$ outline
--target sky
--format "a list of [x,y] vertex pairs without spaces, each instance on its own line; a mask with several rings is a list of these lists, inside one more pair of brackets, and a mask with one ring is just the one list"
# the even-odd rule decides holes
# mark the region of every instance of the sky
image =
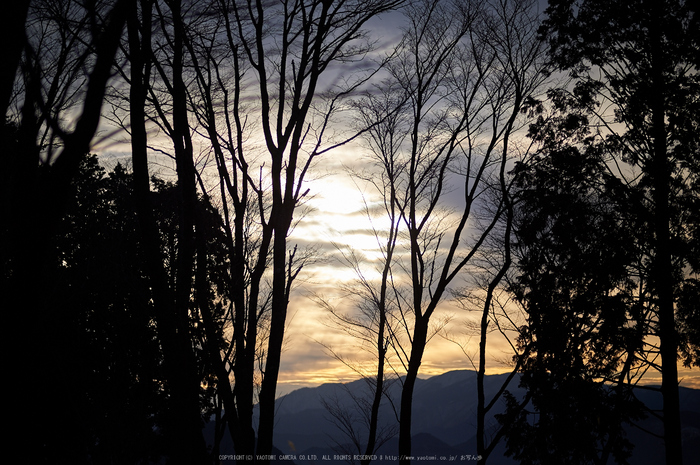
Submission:
[[[349,167],[357,168],[363,166],[364,152],[359,144],[352,144],[335,150],[320,160],[307,185],[311,195],[306,205],[307,212],[289,237],[289,245],[313,245],[318,251],[320,260],[304,269],[299,276],[289,305],[287,326],[277,395],[282,395],[301,387],[310,387],[325,383],[345,382],[357,379],[359,375],[351,366],[368,373],[374,369],[372,356],[359,341],[345,334],[332,320],[328,311],[317,303],[317,297],[322,297],[346,312],[354,310],[342,287],[355,284],[358,275],[343,261],[339,250],[348,247],[365,258],[364,269],[366,276],[379,277],[379,247],[370,227],[382,227],[381,218],[373,218],[371,224],[364,209],[366,203],[372,205],[380,200],[375,192],[352,177],[347,171]],[[465,324],[475,317],[447,298],[438,308],[432,320],[438,323],[450,318],[450,323],[430,340],[421,365],[420,376],[427,377],[455,370],[474,369],[468,356],[476,357],[477,342],[475,336],[470,336]],[[509,357],[507,343],[493,335],[490,340],[488,373],[500,373],[508,370],[503,359]],[[174,176],[174,161],[162,156],[153,156],[150,172],[165,177]],[[102,157],[102,163],[109,169],[119,162],[129,166],[130,153],[108,151]],[[331,352],[346,358],[347,364],[338,360]]]
[[[352,178],[346,167],[362,167],[365,151],[359,143],[351,143],[325,155],[320,160],[307,185],[312,196],[306,206],[308,213],[300,219],[289,239],[290,244],[314,244],[323,260],[306,268],[300,275],[289,305],[287,326],[278,391],[279,396],[299,387],[315,386],[323,383],[356,380],[359,374],[353,368],[360,370],[372,368],[371,356],[358,341],[344,334],[331,320],[329,312],[316,302],[320,296],[342,309],[351,310],[351,303],[345,294],[344,286],[353,284],[358,276],[342,260],[341,249],[347,247],[365,256],[364,269],[368,274],[377,276],[379,247],[370,227],[382,228],[381,220],[376,218],[372,224],[364,211],[365,203],[373,205],[380,200],[370,187]],[[477,338],[469,333],[466,325],[476,317],[449,299],[444,299],[433,318],[437,322],[449,319],[449,323],[429,342],[421,367],[421,376],[431,376],[453,370],[474,369],[469,356],[476,356]],[[492,333],[489,337],[487,373],[498,373],[510,370],[505,362],[512,352],[504,339]],[[399,32],[397,18],[386,16],[368,25],[376,31],[382,31],[380,45],[395,42]],[[115,139],[96,147],[96,152],[102,152],[105,165],[113,165],[116,159],[123,161],[129,157]],[[681,386],[700,388],[700,370],[680,369]],[[159,173],[166,176],[172,171],[172,160],[155,156],[152,161],[152,174]],[[644,382],[656,383],[661,380],[650,375]],[[345,358],[346,364],[334,357],[332,351]]]
[[[366,367],[371,356],[361,348],[360,343],[342,333],[331,321],[328,312],[315,303],[312,295],[319,292],[336,304],[344,306],[343,292],[339,288],[339,284],[352,284],[356,278],[355,272],[341,261],[334,247],[347,246],[362,252],[369,258],[366,268],[373,269],[372,257],[379,256],[378,244],[369,227],[369,221],[363,210],[364,202],[378,201],[366,186],[356,185],[347,174],[342,173],[341,159],[358,160],[358,151],[351,149],[341,149],[335,156],[338,171],[335,175],[309,183],[316,197],[309,202],[314,210],[297,228],[291,238],[302,237],[316,242],[331,255],[327,261],[308,270],[290,303],[288,326],[280,376],[279,393],[283,394],[299,387],[308,387],[331,382],[344,382],[357,379],[358,374],[332,356],[326,346],[345,356],[359,367]],[[421,367],[421,376],[431,376],[454,370],[475,369],[468,358],[477,356],[478,337],[470,333],[465,324],[475,316],[461,308],[453,300],[445,299],[434,316],[436,320],[449,317],[450,321],[442,334],[438,334],[429,342]],[[506,362],[513,355],[507,342],[496,334],[491,333],[489,339],[487,375],[511,371]],[[700,370],[679,367],[680,386],[700,388]],[[650,372],[644,379],[644,384],[660,384],[660,374]]]
[[[357,144],[338,149],[320,162],[324,175],[307,183],[313,196],[307,205],[311,210],[300,222],[290,237],[290,243],[313,243],[325,257],[323,261],[307,268],[301,275],[289,307],[289,316],[278,389],[279,396],[301,387],[310,387],[325,383],[345,382],[357,379],[358,375],[353,368],[373,371],[372,357],[360,342],[346,335],[333,323],[328,311],[320,306],[315,299],[319,294],[341,309],[352,310],[341,285],[352,285],[357,279],[356,273],[343,261],[339,249],[348,247],[366,256],[365,275],[379,277],[380,253],[377,241],[370,227],[380,225],[375,217],[371,224],[364,209],[366,203],[371,205],[381,200],[371,188],[352,178],[346,167],[363,163],[363,149]],[[420,377],[432,376],[455,370],[476,369],[469,359],[477,356],[478,337],[468,330],[467,323],[477,317],[448,298],[441,303],[434,317],[437,322],[449,317],[449,324],[429,342],[420,370]],[[496,333],[490,333],[487,360],[487,375],[510,371],[509,360],[513,354],[508,343]],[[679,367],[680,386],[700,388],[700,370]],[[644,379],[644,384],[660,384],[660,374],[650,372]],[[347,365],[334,357],[330,350],[346,358]]]

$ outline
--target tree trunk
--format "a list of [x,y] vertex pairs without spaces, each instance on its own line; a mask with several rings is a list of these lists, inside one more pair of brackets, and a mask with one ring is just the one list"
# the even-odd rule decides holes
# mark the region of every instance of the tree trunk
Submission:
[[[175,291],[168,286],[168,278],[163,266],[157,226],[151,205],[147,153],[147,135],[145,125],[145,101],[147,91],[143,72],[145,64],[145,47],[150,47],[150,2],[144,2],[142,10],[144,17],[142,33],[143,41],[139,40],[139,22],[135,5],[132,10],[128,25],[131,59],[130,120],[132,135],[132,151],[135,201],[143,244],[144,262],[151,281],[157,326],[162,345],[166,377],[169,389],[171,408],[165,428],[168,435],[170,459],[171,463],[193,464],[208,462],[199,411],[199,388],[189,334],[186,312],[183,319],[181,301],[179,314]],[[184,312],[188,311],[191,276],[193,267],[189,266],[189,280],[177,282],[188,290]],[[179,166],[182,157],[177,160]]]
[[[664,51],[659,28],[652,26],[650,30],[651,47],[652,83],[651,111],[653,152],[652,156],[654,213],[654,225],[656,241],[656,253],[654,259],[654,277],[658,301],[659,336],[662,365],[662,385],[664,436],[667,465],[682,465],[682,449],[677,361],[678,339],[675,321],[672,262],[670,238],[670,194],[671,170],[667,144],[665,100],[665,84],[663,74],[663,59]],[[654,2],[654,8],[663,8],[658,2]],[[662,10],[654,17],[662,17]]]
[[410,465],[411,461],[411,452],[412,448],[411,439],[412,405],[413,395],[418,373],[427,341],[428,327],[429,319],[424,316],[417,318],[415,325],[414,336],[407,373],[405,378],[401,396],[401,402],[399,434],[399,462],[403,465]]
[[[268,456],[272,453],[275,406],[275,397],[280,368],[282,347],[285,329],[288,300],[287,286],[288,284],[287,267],[292,265],[287,261],[287,236],[292,218],[292,212],[290,206],[282,202],[280,183],[281,177],[281,157],[273,162],[273,183],[277,184],[273,188],[273,210],[270,215],[274,226],[273,253],[273,287],[271,316],[267,356],[261,390],[259,396],[260,416],[257,455]],[[264,465],[268,464],[270,460],[262,460],[258,462]],[[291,185],[286,187],[291,190]]]
[[[379,322],[377,340],[378,357],[377,364],[378,362],[374,396],[371,408],[370,417],[368,440],[364,455],[368,457],[374,454],[377,435],[379,410],[383,394],[384,384],[384,368],[386,353],[386,348],[384,338],[386,319],[386,310],[383,305],[379,310]],[[361,460],[361,465],[368,465],[372,461],[368,458]],[[385,276],[383,283],[383,287],[382,292],[384,293],[386,278]]]

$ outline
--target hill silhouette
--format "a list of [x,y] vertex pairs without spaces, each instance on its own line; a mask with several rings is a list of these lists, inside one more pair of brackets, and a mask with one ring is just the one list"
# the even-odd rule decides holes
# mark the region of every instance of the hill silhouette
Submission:
[[[275,445],[279,455],[287,455],[277,463],[316,464],[347,463],[360,453],[349,438],[338,426],[338,422],[329,411],[327,406],[344,410],[354,423],[359,438],[366,438],[366,429],[362,424],[361,400],[370,393],[366,380],[357,380],[349,383],[327,383],[314,388],[301,388],[277,399],[275,434]],[[416,386],[413,417],[413,454],[416,463],[476,462],[476,372],[468,370],[459,370],[419,380]],[[630,462],[637,465],[647,465],[663,462],[663,440],[648,433],[660,435],[663,430],[661,420],[651,415],[638,424],[627,428],[628,437],[635,446]],[[683,427],[684,453],[690,463],[700,455],[700,389],[680,388]],[[380,421],[386,429],[397,423],[398,400],[400,393],[400,380],[394,379],[390,384],[381,409]],[[637,396],[651,411],[660,412],[662,399],[658,391],[637,388]],[[377,463],[395,461],[399,440],[394,436],[381,446],[377,452]],[[485,383],[487,402],[497,391],[508,375],[489,375]],[[512,465],[518,462],[504,456],[505,445],[500,443],[487,462],[493,465]],[[494,415],[503,412],[502,403],[498,403],[487,422],[493,428],[498,427]],[[222,454],[233,454],[233,448],[227,434],[221,446]],[[516,377],[508,389],[518,397],[525,393],[518,387]]]

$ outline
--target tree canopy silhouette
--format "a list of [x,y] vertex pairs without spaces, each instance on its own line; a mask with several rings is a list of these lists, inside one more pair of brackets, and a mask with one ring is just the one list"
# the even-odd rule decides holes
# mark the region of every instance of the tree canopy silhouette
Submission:
[[[630,274],[638,258],[635,218],[630,211],[630,195],[619,180],[610,174],[596,151],[582,151],[570,146],[550,147],[546,154],[516,169],[518,192],[514,250],[517,266],[510,288],[527,313],[527,324],[522,327],[517,344],[530,350],[522,365],[521,386],[526,388],[532,405],[523,410],[518,400],[509,395],[507,413],[499,418],[507,432],[508,452],[524,464],[547,463],[607,463],[610,456],[614,456],[617,463],[625,463],[630,447],[622,432],[622,426],[639,418],[641,409],[632,396],[630,380],[642,363],[640,355],[648,329],[645,314],[635,296],[635,283]],[[559,121],[551,135],[560,136],[570,122],[568,117]]]
[[[137,463],[146,458],[156,460],[171,453],[168,441],[173,407],[156,322],[151,283],[140,251],[145,245],[141,238],[135,211],[132,176],[119,164],[107,174],[93,154],[83,159],[78,173],[71,185],[72,197],[53,242],[50,279],[52,284],[53,317],[50,322],[57,337],[70,343],[56,343],[52,355],[55,359],[47,369],[52,380],[52,390],[44,396],[48,409],[44,414],[62,417],[66,427],[49,435],[50,442],[44,445],[47,453],[74,457],[78,463],[90,456],[94,462],[117,460],[121,463]],[[154,177],[154,210],[159,228],[159,253],[168,270],[173,270],[177,257],[178,202],[179,186]],[[204,235],[208,248],[208,278],[211,284],[209,299],[219,301],[225,293],[222,277],[217,275],[226,259],[220,217],[217,211],[202,203],[199,208],[207,219],[198,234]],[[217,383],[201,347],[196,350],[202,385],[207,386],[199,395],[200,422],[209,417],[214,409],[213,388]],[[189,332],[194,341],[203,339],[196,306],[192,305]]]
[[[648,368],[660,370],[662,378],[664,433],[667,463],[682,464],[677,364],[679,349],[686,354],[686,363],[693,363],[696,314],[688,304],[689,295],[695,295],[697,267],[698,147],[698,115],[700,38],[696,4],[683,1],[649,1],[626,2],[589,0],[549,1],[548,18],[539,31],[549,47],[552,70],[568,72],[570,79],[566,86],[550,92],[546,105],[534,108],[541,114],[530,134],[541,143],[546,167],[560,166],[539,181],[541,186],[526,191],[546,204],[551,192],[568,199],[564,184],[556,188],[556,177],[568,173],[574,186],[590,174],[599,185],[594,196],[586,195],[579,221],[560,207],[546,213],[546,221],[523,226],[521,239],[531,240],[523,257],[519,296],[532,313],[528,333],[536,333],[539,327],[534,324],[567,315],[566,309],[580,304],[574,326],[564,338],[555,333],[541,334],[540,349],[546,351],[534,357],[544,362],[551,350],[542,344],[572,343],[571,337],[585,337],[574,349],[558,379],[578,373],[576,357],[598,369],[595,340],[610,343],[599,347],[610,371],[602,380],[615,373],[617,385],[634,382]],[[614,195],[612,223],[591,208],[605,192]],[[585,242],[573,226],[589,233],[593,243]],[[599,173],[587,173],[586,163],[592,159]],[[595,280],[575,282],[567,280],[583,278],[594,271]],[[567,166],[582,166],[581,174],[563,170]],[[618,357],[615,351],[626,351],[627,363]],[[618,234],[601,236],[601,227]],[[555,293],[536,291],[543,284]],[[571,225],[554,228],[564,219]],[[618,257],[620,261],[605,263],[609,257]],[[630,346],[629,333],[638,332]],[[537,164],[529,168],[539,176]],[[589,322],[604,325],[599,328],[590,327]],[[527,278],[533,271],[538,279]],[[605,329],[606,321],[616,322]],[[566,302],[554,300],[563,295]],[[540,236],[531,236],[533,228]],[[558,163],[564,157],[566,166]]]
[[[310,180],[334,149],[356,142],[366,169],[359,175],[379,201],[365,206],[382,257],[371,264],[351,249],[343,257],[360,275],[355,313],[335,314],[346,330],[370,342],[377,364],[372,366],[366,438],[353,437],[357,450],[371,455],[394,431],[381,434],[379,419],[387,369],[403,384],[397,417],[401,462],[410,461],[413,396],[428,342],[445,323],[440,314],[448,298],[479,314],[471,322],[479,343],[470,364],[476,371],[476,452],[486,461],[506,432],[510,453],[528,463],[624,462],[630,449],[620,429],[640,415],[630,388],[651,369],[661,371],[667,462],[681,464],[677,360],[700,367],[700,140],[700,27],[695,4],[685,0],[551,0],[542,27],[537,0],[205,0],[18,0],[3,18],[4,60],[0,78],[3,123],[0,129],[0,248],[2,308],[10,315],[18,350],[12,369],[28,382],[25,421],[25,449],[35,451],[34,461],[212,463],[226,433],[242,462],[267,464],[274,446],[275,409],[291,302],[300,278],[322,246],[295,234],[312,196]],[[515,356],[506,384],[486,399],[487,353],[496,331]],[[502,424],[490,429],[486,419],[519,370],[528,393],[523,400],[510,396]],[[107,173],[110,147],[94,141],[116,143],[130,155],[130,171],[118,164]],[[388,12],[401,32],[382,43],[377,18]],[[152,177],[156,155],[172,164],[172,178]],[[543,84],[555,74],[567,80],[543,95]],[[203,426],[212,417],[216,434],[206,439]],[[361,270],[377,266],[377,282]],[[575,429],[561,428],[577,418]],[[336,409],[340,422],[350,417]]]

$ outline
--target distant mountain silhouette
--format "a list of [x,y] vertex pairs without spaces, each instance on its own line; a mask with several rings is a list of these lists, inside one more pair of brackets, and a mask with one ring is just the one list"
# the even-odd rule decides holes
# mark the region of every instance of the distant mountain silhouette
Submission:
[[[468,461],[476,456],[476,447],[474,437],[476,433],[476,372],[467,370],[450,372],[425,379],[418,379],[414,394],[412,455],[416,458],[416,463],[444,463],[452,458],[460,462]],[[352,396],[368,396],[370,392],[366,381],[359,380],[345,384],[336,383],[325,384],[315,388],[305,388],[294,391],[279,399],[274,443],[285,453],[296,453],[299,464],[314,462],[307,460],[299,460],[300,456],[316,455],[317,463],[327,463],[319,459],[324,456],[332,458],[346,452],[353,454],[361,453],[351,447],[349,438],[337,427],[337,423],[324,406],[324,402],[331,402],[350,411],[357,408]],[[505,380],[506,375],[487,376],[486,385],[487,397],[494,394]],[[384,400],[380,418],[384,425],[397,422],[390,400]],[[377,455],[393,457],[397,454],[399,440],[395,437],[386,443],[377,451]],[[387,392],[398,412],[401,385],[399,380],[394,380]],[[512,464],[517,462],[501,457],[492,457],[490,464]],[[521,393],[516,380],[511,383],[511,391]],[[360,439],[366,439],[366,428],[360,428]],[[494,414],[503,412],[499,405]],[[496,424],[492,416],[492,425]]]
[[[361,426],[361,410],[356,403],[371,393],[365,380],[359,380],[348,383],[331,383],[312,388],[301,388],[278,399],[275,430],[276,453],[291,456],[277,462],[320,465],[335,463],[347,463],[342,454],[360,454],[348,436],[341,431],[338,424],[324,404],[346,410],[356,421],[355,426],[362,441],[366,440],[366,429]],[[417,381],[414,398],[412,455],[416,458],[414,463],[441,464],[451,461],[476,463],[476,407],[477,403],[476,372],[463,369]],[[643,430],[661,434],[662,428],[660,420],[651,416],[638,424],[642,428],[628,427],[628,437],[636,447],[629,462],[636,465],[662,464],[664,451],[662,439],[653,436]],[[700,390],[680,388],[683,428],[684,454],[690,464],[700,456]],[[398,412],[400,393],[400,380],[394,380],[388,390],[389,399],[383,401],[380,420],[383,426],[397,425],[397,420],[393,405]],[[661,411],[661,395],[657,392],[640,388],[637,395],[652,410]],[[378,458],[394,460],[398,449],[398,438],[393,436],[377,452]],[[506,375],[486,376],[485,389],[488,402],[506,379]],[[500,444],[487,462],[492,465],[510,465],[518,463],[504,456],[505,444]],[[491,414],[489,424],[493,427],[498,426],[493,416],[503,411],[502,403],[498,403]],[[227,436],[221,449],[223,454],[233,454],[232,445]],[[517,387],[517,378],[510,383],[509,390],[519,397],[524,391]]]

